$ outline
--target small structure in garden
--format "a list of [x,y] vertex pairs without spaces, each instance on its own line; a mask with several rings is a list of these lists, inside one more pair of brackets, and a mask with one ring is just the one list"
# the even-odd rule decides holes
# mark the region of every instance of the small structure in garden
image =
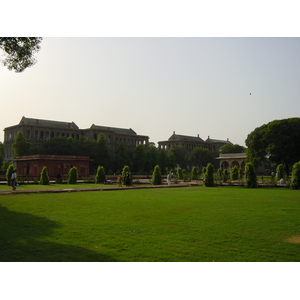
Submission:
[[69,171],[73,167],[77,167],[79,177],[89,176],[89,164],[90,160],[88,156],[72,156],[50,155],[28,155],[26,156],[20,156],[15,159],[18,178],[23,177],[39,177],[40,174],[44,166],[46,166],[48,170],[49,177],[58,179],[63,176],[67,176]]

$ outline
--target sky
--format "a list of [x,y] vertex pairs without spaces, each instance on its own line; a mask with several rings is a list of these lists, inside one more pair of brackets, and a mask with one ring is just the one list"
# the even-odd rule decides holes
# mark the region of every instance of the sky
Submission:
[[[15,73],[0,65],[0,99],[3,110],[0,121],[0,129],[18,124],[22,117],[74,122],[82,129],[89,128],[92,124],[111,127],[132,128],[137,134],[149,136],[150,142],[167,141],[174,131],[178,134],[193,136],[199,135],[205,141],[209,135],[212,139],[230,140],[234,144],[245,145],[246,136],[256,128],[273,120],[294,117],[299,117],[300,73],[300,38],[256,37],[124,37],[45,37],[42,42],[40,52],[36,55],[37,64],[21,73]],[[0,141],[4,141],[3,129],[0,131]]]

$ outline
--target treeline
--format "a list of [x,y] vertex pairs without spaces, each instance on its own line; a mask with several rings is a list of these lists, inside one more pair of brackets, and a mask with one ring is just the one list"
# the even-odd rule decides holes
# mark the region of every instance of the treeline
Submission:
[[[122,170],[124,165],[128,165],[134,174],[152,174],[156,164],[160,166],[161,172],[164,176],[168,170],[175,169],[179,167],[183,169],[190,170],[194,167],[200,169],[210,163],[217,167],[218,163],[215,158],[219,155],[219,151],[215,152],[202,148],[194,148],[190,154],[184,147],[178,146],[174,146],[168,151],[158,149],[153,142],[146,146],[142,144],[137,145],[133,151],[128,149],[124,143],[120,142],[116,150],[114,155],[112,155],[107,144],[106,138],[103,134],[99,134],[97,141],[84,138],[75,141],[72,137],[67,138],[61,137],[53,138],[40,144],[32,144],[27,141],[22,132],[19,132],[12,147],[14,151],[15,156],[32,155],[36,154],[55,155],[64,155],[89,156],[91,160],[90,172],[95,175],[98,166],[103,166],[108,174],[115,174]],[[243,152],[244,148],[237,145],[226,145],[222,152],[233,151],[227,147],[233,147],[236,151]],[[239,147],[242,149],[237,149]]]

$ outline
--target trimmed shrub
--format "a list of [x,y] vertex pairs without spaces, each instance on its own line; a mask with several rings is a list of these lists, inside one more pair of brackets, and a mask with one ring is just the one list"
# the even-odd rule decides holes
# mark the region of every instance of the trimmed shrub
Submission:
[[10,164],[7,169],[6,171],[6,175],[7,185],[10,186],[11,184],[11,177],[14,169],[14,165],[12,164]]
[[159,165],[156,165],[154,169],[154,171],[152,175],[152,184],[155,185],[161,185],[162,183],[162,178],[161,171]]
[[276,169],[276,180],[280,180],[280,179],[285,177],[285,173],[283,164],[279,164]]
[[[126,165],[123,167],[122,174],[122,183],[126,185],[127,185],[128,181],[126,184],[126,179],[127,179],[129,175],[129,181],[130,181],[130,170],[128,165]],[[129,182],[128,186],[130,183],[131,182]]]
[[253,188],[257,187],[257,177],[252,163],[247,163],[245,167],[245,173],[246,187],[249,188]]
[[229,173],[227,169],[224,169],[223,172],[223,182],[227,182],[227,181],[229,177]]
[[48,170],[46,166],[44,166],[40,175],[40,184],[43,185],[48,185],[50,184],[50,180],[48,174]]
[[235,166],[231,169],[230,174],[230,179],[233,180],[238,180],[239,174],[239,170],[237,166]]
[[95,183],[99,184],[100,183],[105,183],[107,179],[106,180],[105,170],[103,166],[98,166],[95,178]]
[[197,180],[198,178],[198,172],[197,167],[194,166],[192,169],[191,174],[191,179],[193,180]]
[[290,187],[293,189],[299,189],[300,187],[300,161],[296,163],[295,162],[292,168],[291,181]]
[[177,169],[178,178],[179,180],[183,180],[183,170],[180,168]]
[[76,167],[75,166],[73,167],[69,170],[68,177],[68,184],[77,184],[78,175],[78,171]]
[[214,166],[210,163],[208,163],[206,169],[206,171],[204,175],[204,179],[203,182],[206,187],[213,187],[214,185],[214,177],[213,179],[214,171]]

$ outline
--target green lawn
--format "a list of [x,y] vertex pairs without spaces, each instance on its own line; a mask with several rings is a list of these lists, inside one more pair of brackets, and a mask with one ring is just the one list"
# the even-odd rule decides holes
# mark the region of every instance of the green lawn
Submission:
[[[31,184],[22,184],[16,187],[18,191],[25,190],[44,189],[63,189],[82,188],[93,188],[102,187],[119,186],[115,184],[114,185],[104,184],[84,183],[72,184],[68,184],[64,183],[66,184],[51,184],[47,185]],[[0,187],[0,191],[11,191],[12,187],[1,183]]]
[[238,187],[217,187],[213,188],[197,187],[182,188],[65,193],[0,195],[0,261],[166,261],[201,261],[300,261],[300,192],[283,188],[267,188],[249,189]]

